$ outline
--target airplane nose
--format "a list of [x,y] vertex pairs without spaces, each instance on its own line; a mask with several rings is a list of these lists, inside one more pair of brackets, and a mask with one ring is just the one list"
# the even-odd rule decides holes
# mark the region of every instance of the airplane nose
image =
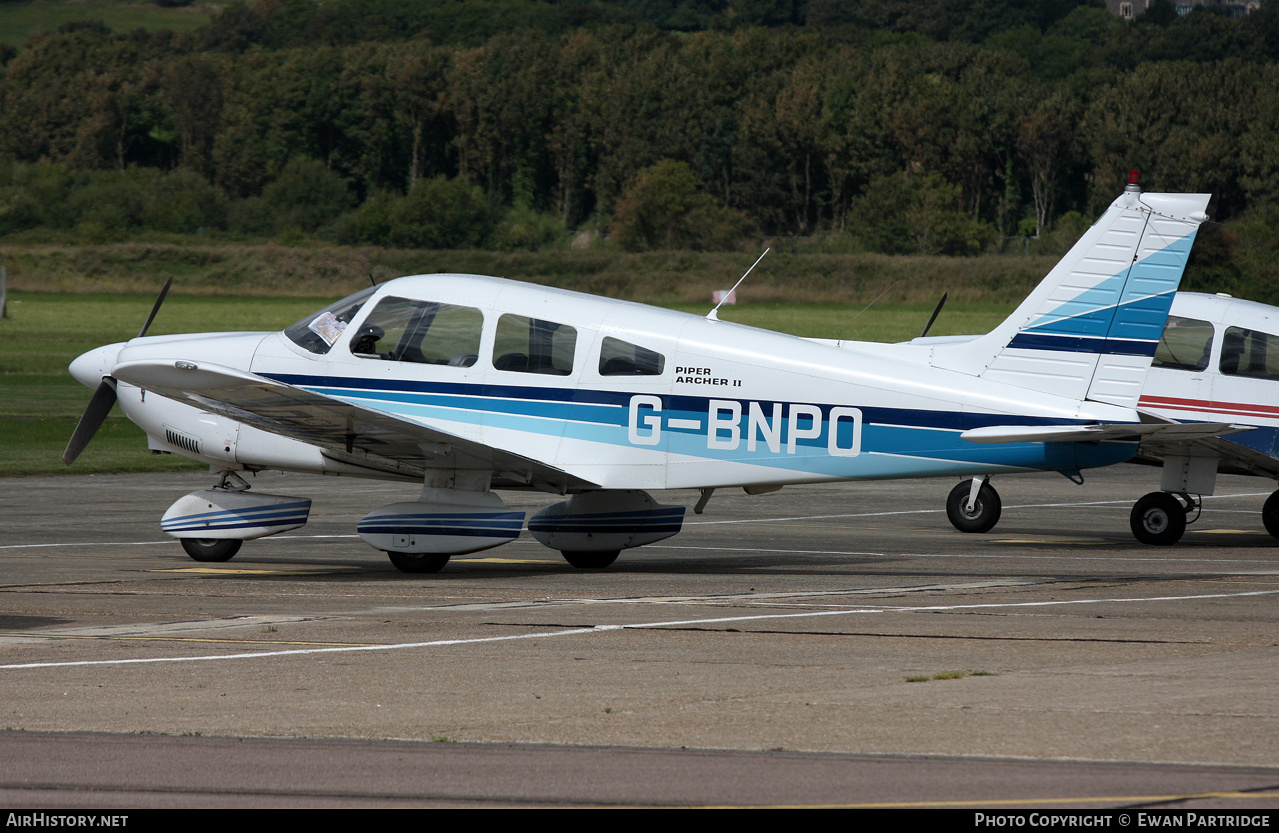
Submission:
[[125,345],[124,341],[96,348],[85,353],[73,360],[69,367],[71,375],[79,382],[87,387],[97,389],[103,377],[110,374],[116,363],[119,352]]

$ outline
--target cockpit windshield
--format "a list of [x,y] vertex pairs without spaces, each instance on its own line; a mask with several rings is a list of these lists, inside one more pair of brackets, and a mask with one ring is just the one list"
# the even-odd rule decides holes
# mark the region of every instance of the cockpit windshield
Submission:
[[322,355],[327,353],[359,311],[368,298],[377,290],[377,286],[371,286],[305,317],[284,331],[285,335],[297,345],[315,354]]

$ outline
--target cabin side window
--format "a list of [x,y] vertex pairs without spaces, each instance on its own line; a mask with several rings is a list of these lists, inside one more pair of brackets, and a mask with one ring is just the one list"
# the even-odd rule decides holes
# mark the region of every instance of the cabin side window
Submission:
[[507,313],[499,319],[494,341],[493,364],[496,370],[566,376],[572,372],[577,334],[576,329],[567,325]]
[[1169,316],[1151,366],[1162,368],[1196,372],[1205,370],[1209,366],[1211,349],[1214,333],[1213,325],[1206,321],[1174,316]]
[[611,337],[605,337],[602,341],[598,368],[599,376],[654,376],[661,375],[664,369],[664,355],[625,341]]
[[342,334],[347,326],[358,313],[367,299],[376,291],[376,287],[369,287],[302,319],[285,330],[284,335],[300,347],[318,355],[325,355]]
[[1224,334],[1219,367],[1221,374],[1271,380],[1279,380],[1279,337],[1259,331],[1230,326]]
[[350,350],[356,357],[423,364],[469,367],[477,360],[483,321],[483,314],[478,309],[441,303],[388,297],[380,301],[351,338]]

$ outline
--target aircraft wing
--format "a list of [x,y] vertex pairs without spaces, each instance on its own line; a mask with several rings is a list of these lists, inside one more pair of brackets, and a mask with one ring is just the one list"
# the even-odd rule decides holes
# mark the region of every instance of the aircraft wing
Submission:
[[1215,457],[1219,460],[1218,471],[1222,473],[1253,475],[1279,478],[1279,459],[1245,445],[1220,437],[1213,437],[1179,440],[1157,436],[1142,441],[1134,460],[1161,464],[1167,457]]
[[1242,443],[1226,439],[1226,435],[1255,430],[1256,426],[1232,425],[1232,430],[1203,435],[1190,432],[1191,428],[1212,429],[1213,423],[1171,423],[1164,417],[1144,411],[1139,411],[1143,419],[1170,429],[1146,436],[1142,440],[1135,461],[1162,463],[1167,457],[1215,457],[1219,459],[1218,470],[1223,473],[1260,475],[1279,478],[1279,459]]
[[320,447],[328,458],[386,473],[421,477],[428,468],[493,471],[495,484],[516,485],[543,484],[559,490],[599,487],[591,482],[563,470],[512,451],[496,448],[388,413],[342,401],[236,369],[207,363],[142,360],[122,363],[113,368],[112,376],[121,381],[259,429]]
[[1161,423],[1132,423],[1050,426],[989,426],[967,430],[960,435],[963,440],[979,443],[1052,442],[1140,441],[1144,445],[1152,441],[1174,443],[1215,438],[1223,435],[1253,430],[1252,426],[1223,423]]
[[[1125,441],[1138,441],[1140,445],[1134,461],[1160,464],[1168,457],[1219,457],[1219,470],[1226,473],[1261,475],[1279,478],[1279,459],[1224,437],[1228,435],[1255,430],[1255,426],[1226,423],[1175,423],[1160,421],[1137,424],[1099,424],[1080,426],[993,426],[967,430],[960,435],[962,439],[979,443]],[[1153,415],[1142,413],[1144,419],[1162,419]]]

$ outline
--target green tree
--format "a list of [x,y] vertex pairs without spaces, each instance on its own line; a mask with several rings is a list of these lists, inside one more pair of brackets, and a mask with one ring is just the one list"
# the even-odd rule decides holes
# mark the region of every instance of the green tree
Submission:
[[179,162],[206,177],[212,175],[212,151],[220,126],[223,97],[222,65],[215,58],[205,55],[188,55],[168,66],[164,71],[162,84],[178,146]]
[[286,165],[278,178],[263,189],[262,199],[274,222],[276,229],[280,231],[295,229],[307,232],[314,232],[352,207],[354,198],[345,180],[318,160],[306,159],[294,159]]
[[405,197],[395,202],[390,211],[390,243],[395,246],[440,249],[479,248],[485,243],[492,230],[494,221],[492,208],[482,189],[463,177],[449,178],[439,176],[429,179],[420,179]]
[[1247,135],[1258,117],[1258,81],[1256,68],[1231,59],[1211,65],[1177,62],[1143,64],[1098,93],[1085,113],[1079,131],[1093,171],[1092,213],[1099,213],[1121,188],[1130,169],[1141,170],[1143,187],[1152,190],[1203,192],[1216,194],[1215,214],[1223,220],[1244,208],[1244,156],[1240,152],[1240,137]]
[[610,229],[616,243],[628,250],[685,248],[700,249],[727,249],[751,231],[749,220],[739,211],[717,206],[685,162],[663,160],[639,173],[618,202]]
[[913,176],[900,172],[874,180],[855,204],[855,212],[861,218],[854,233],[871,249],[890,254],[977,255],[993,241],[994,231],[990,225],[974,219],[960,208],[961,190],[935,173]]
[[141,220],[147,228],[161,231],[190,234],[203,229],[225,228],[227,207],[225,196],[199,174],[189,169],[178,169],[150,181],[144,191],[144,203]]
[[1045,101],[1024,115],[1020,121],[1017,138],[1017,156],[1028,174],[1035,214],[1035,236],[1039,237],[1046,232],[1060,188],[1073,154],[1073,133],[1070,115],[1059,101]]
[[448,88],[448,74],[452,56],[451,50],[425,47],[415,44],[407,50],[396,54],[388,62],[387,75],[396,97],[395,113],[402,121],[410,137],[407,171],[404,176],[410,189],[426,171],[439,170],[450,138],[450,124],[445,114],[446,109],[445,98]]

